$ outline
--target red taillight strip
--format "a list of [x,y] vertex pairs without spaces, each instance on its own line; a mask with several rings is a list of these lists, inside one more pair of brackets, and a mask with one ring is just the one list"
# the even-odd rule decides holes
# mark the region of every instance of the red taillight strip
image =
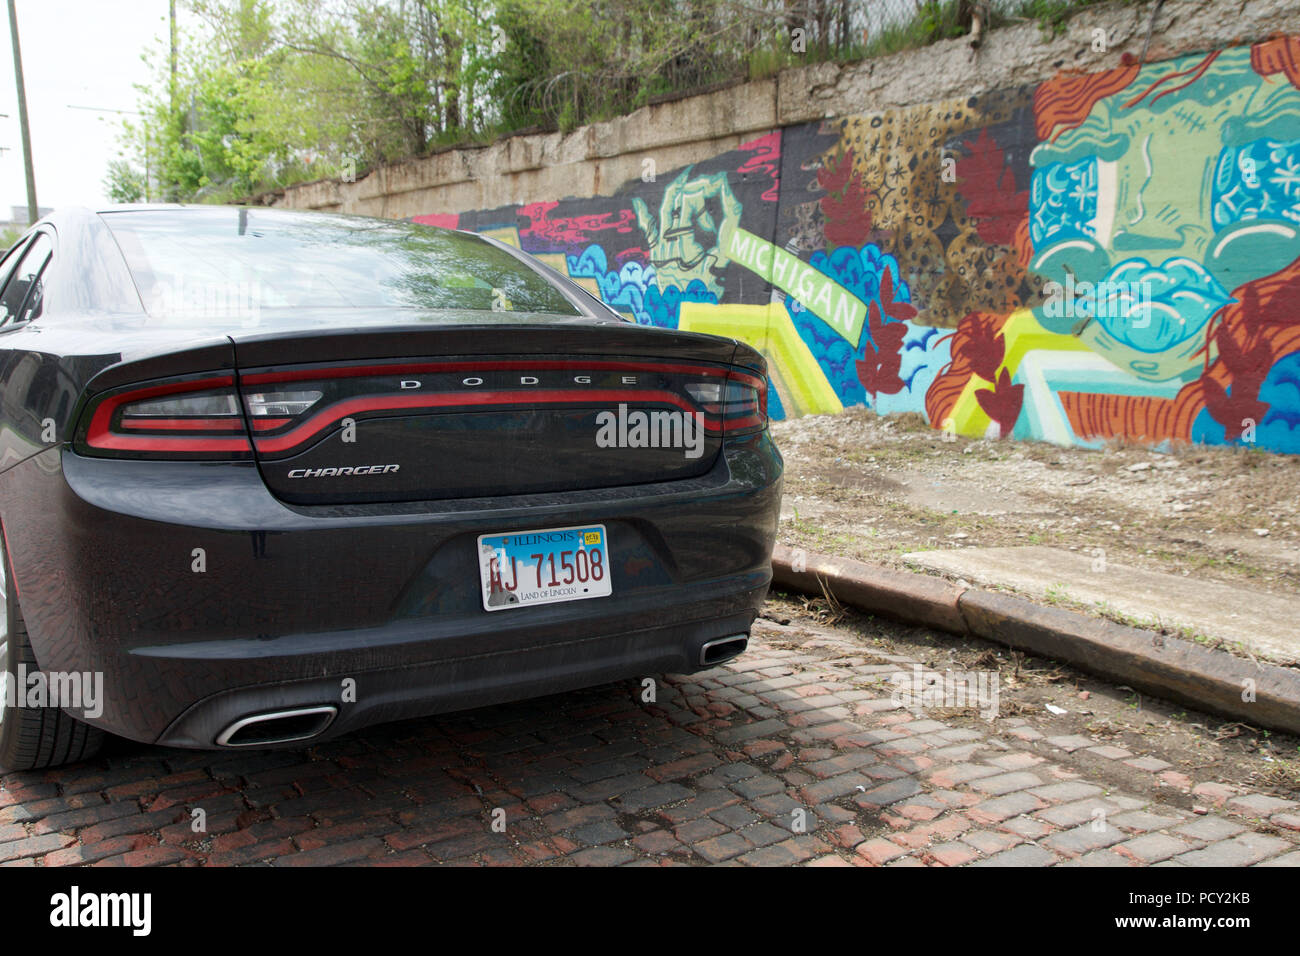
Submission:
[[[663,390],[589,390],[585,389],[535,390],[522,390],[472,393],[401,394],[347,399],[321,410],[306,421],[282,435],[255,439],[258,452],[275,452],[290,449],[308,440],[337,421],[359,412],[411,409],[460,407],[471,408],[487,405],[575,403],[580,404],[600,403],[607,407],[631,401],[673,405],[689,413],[698,411],[679,395]],[[721,430],[719,425],[710,423],[706,416],[705,431],[717,433]]]
[[131,436],[110,434],[99,436],[92,442],[88,436],[88,442],[92,447],[109,450],[165,452],[250,452],[250,446],[247,438],[175,438],[159,436]]
[[252,450],[247,437],[233,438],[206,437],[202,438],[185,438],[165,436],[152,437],[114,434],[110,427],[114,414],[122,405],[155,397],[234,386],[233,376],[220,376],[212,378],[165,384],[127,391],[102,399],[97,406],[88,427],[86,441],[92,447],[110,450],[198,452],[220,451],[227,452],[248,452]]
[[[520,389],[477,393],[445,393],[368,396],[344,400],[322,410],[283,435],[255,439],[258,452],[275,452],[291,449],[350,414],[369,411],[542,403],[615,404],[633,401],[671,405],[691,414],[699,410],[677,393],[660,390]],[[734,370],[712,366],[645,362],[562,360],[515,360],[490,362],[478,361],[351,366],[262,373],[242,377],[241,386],[305,380],[432,372],[525,370],[644,371],[728,378],[757,389],[760,414],[736,420],[705,416],[705,430],[711,433],[763,425],[766,415],[766,380]],[[234,386],[233,376],[220,376],[130,390],[100,400],[87,427],[87,444],[100,449],[163,452],[252,452],[248,437],[122,435],[111,431],[112,418],[122,405],[152,398]],[[243,418],[138,418],[119,421],[119,428],[135,430],[237,430],[243,427]],[[252,419],[254,431],[269,431],[292,423],[292,417]]]
[[756,376],[750,375],[746,373],[732,370],[729,375],[729,378],[740,381],[743,384],[749,385],[757,389],[765,389],[766,383],[764,379]]
[[262,373],[241,376],[242,385],[258,385],[341,377],[363,377],[390,374],[410,374],[428,372],[541,370],[606,371],[652,371],[719,377],[727,376],[728,369],[711,366],[637,362],[561,360],[511,360],[513,361],[429,363],[349,366]]
[[124,418],[116,424],[121,428],[139,429],[137,431],[152,432],[170,431],[181,432],[185,431],[198,432],[243,432],[243,419],[232,416],[228,419],[134,419]]
[[[226,418],[147,418],[125,417],[119,421],[119,427],[134,430],[179,430],[212,431],[219,430],[238,431],[244,428],[243,419],[237,416]],[[282,427],[293,420],[283,416],[282,418],[253,418],[254,430],[265,431]]]

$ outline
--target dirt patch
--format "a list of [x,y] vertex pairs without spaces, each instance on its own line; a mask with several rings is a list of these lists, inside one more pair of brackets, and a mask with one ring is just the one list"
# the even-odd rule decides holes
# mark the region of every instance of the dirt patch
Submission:
[[1091,552],[1102,549],[1108,559],[1157,571],[1203,576],[1285,594],[1300,594],[1300,456],[1275,455],[1253,449],[1179,445],[1164,452],[1117,442],[1095,450],[1026,442],[1000,442],[943,435],[912,414],[883,418],[857,407],[835,416],[812,416],[773,423],[772,432],[786,460],[786,486],[780,539],[794,546],[898,566],[903,553],[938,548],[1035,544]]

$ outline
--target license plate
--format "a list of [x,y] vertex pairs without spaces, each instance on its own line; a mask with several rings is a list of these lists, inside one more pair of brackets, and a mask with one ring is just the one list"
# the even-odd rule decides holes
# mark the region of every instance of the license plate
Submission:
[[603,524],[546,530],[481,535],[477,538],[483,606],[488,612],[519,606],[554,603],[609,596],[611,590],[607,535]]

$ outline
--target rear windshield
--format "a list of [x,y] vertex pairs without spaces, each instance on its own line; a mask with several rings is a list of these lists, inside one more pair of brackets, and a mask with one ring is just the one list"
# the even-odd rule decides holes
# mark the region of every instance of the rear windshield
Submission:
[[579,316],[579,310],[544,276],[505,251],[474,235],[403,222],[313,213],[215,207],[210,209],[162,210],[106,213],[102,215],[122,250],[147,310],[154,314],[207,316],[273,309],[380,308],[392,309],[504,311]]

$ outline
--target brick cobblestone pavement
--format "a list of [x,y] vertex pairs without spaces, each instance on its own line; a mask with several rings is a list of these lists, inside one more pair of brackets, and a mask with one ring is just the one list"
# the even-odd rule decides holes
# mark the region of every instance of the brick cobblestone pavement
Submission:
[[[747,655],[701,674],[656,679],[656,702],[643,702],[644,682],[631,681],[538,700],[379,727],[302,751],[203,753],[117,743],[105,756],[77,767],[0,777],[0,865],[478,864],[607,865],[723,864],[841,866],[1114,866],[1300,866],[1300,804],[1182,775],[1163,762],[1080,736],[1048,737],[1019,717],[959,728],[892,701],[891,675],[913,670],[913,659],[881,653],[835,630],[801,628],[811,638],[792,644],[782,628],[760,619]],[[1145,796],[1117,789],[1109,769],[1120,764],[1150,780]]]

